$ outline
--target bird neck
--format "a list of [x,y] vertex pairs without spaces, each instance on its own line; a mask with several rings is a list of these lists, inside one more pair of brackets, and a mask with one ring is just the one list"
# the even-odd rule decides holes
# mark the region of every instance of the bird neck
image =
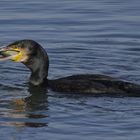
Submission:
[[31,71],[31,75],[29,81],[31,84],[36,86],[40,85],[45,82],[46,82],[48,74],[49,62],[48,56],[46,52],[44,51],[38,51],[38,55],[34,56],[36,57],[31,57],[31,58],[28,62],[24,63],[30,70]]
[[45,81],[47,80],[48,72],[49,71],[45,69],[47,68],[40,66],[39,68],[34,71],[35,70],[31,70],[31,75],[29,81],[30,83],[36,86],[40,85],[41,84]]

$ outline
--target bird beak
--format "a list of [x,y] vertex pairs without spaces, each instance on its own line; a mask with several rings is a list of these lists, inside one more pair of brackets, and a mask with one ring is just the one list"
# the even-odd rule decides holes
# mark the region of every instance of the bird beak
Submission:
[[12,58],[13,58],[20,52],[18,51],[13,49],[5,46],[2,46],[0,49],[0,61],[8,60],[12,60]]
[[27,58],[27,56],[24,49],[19,48],[14,46],[4,46],[0,48],[0,61],[9,60],[11,60],[17,62],[24,62]]

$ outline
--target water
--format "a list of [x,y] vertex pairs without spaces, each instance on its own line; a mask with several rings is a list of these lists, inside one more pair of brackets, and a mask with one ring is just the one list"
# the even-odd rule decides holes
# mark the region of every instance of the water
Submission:
[[[138,0],[82,0],[38,0],[31,0],[27,1],[19,0],[0,0],[0,45],[7,44],[20,39],[32,39],[41,43],[48,53],[50,60],[49,78],[56,78],[79,73],[95,73],[104,74],[137,83],[140,83],[140,9],[140,1]],[[135,140],[140,139],[140,98],[130,97],[119,98],[113,97],[97,97],[78,95],[69,95],[57,93],[43,89],[34,89],[29,87],[27,83],[30,72],[21,63],[5,62],[0,62],[0,140],[42,140],[46,139],[59,140],[70,140],[74,139],[87,140],[103,140],[101,139],[110,140]]]

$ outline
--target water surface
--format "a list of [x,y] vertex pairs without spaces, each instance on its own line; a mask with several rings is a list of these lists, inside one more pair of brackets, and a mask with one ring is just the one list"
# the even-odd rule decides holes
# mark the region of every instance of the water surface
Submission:
[[[27,1],[19,0],[0,0],[0,45],[4,45],[19,39],[32,39],[38,41],[45,48],[48,53],[50,60],[49,78],[56,78],[79,73],[96,73],[109,75],[121,79],[137,83],[140,83],[140,9],[140,1],[138,0],[82,0],[52,0],[33,0]],[[27,82],[30,73],[26,67],[19,63],[8,62],[0,62],[0,140],[42,140],[46,139],[59,140],[70,140],[74,139],[87,140],[99,140],[103,139],[108,140],[136,140],[140,138],[140,98],[130,97],[116,98],[118,97],[98,97],[78,95],[70,95],[57,93],[43,88],[32,88],[28,86]]]

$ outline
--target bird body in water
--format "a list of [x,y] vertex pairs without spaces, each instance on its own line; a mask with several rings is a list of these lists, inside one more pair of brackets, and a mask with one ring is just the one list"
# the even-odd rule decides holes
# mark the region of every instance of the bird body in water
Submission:
[[16,62],[20,62],[30,69],[31,73],[30,80],[29,78],[29,83],[34,86],[40,86],[42,85],[54,91],[69,93],[81,93],[86,94],[88,93],[96,95],[104,95],[102,94],[109,95],[129,95],[140,94],[140,85],[135,84],[130,82],[127,82],[116,79],[109,76],[94,74],[84,74],[74,75],[57,79],[51,80],[50,80],[46,77],[48,77],[49,61],[47,53],[43,47],[38,43],[32,40],[19,40],[4,47],[0,48],[0,60],[12,60]]

